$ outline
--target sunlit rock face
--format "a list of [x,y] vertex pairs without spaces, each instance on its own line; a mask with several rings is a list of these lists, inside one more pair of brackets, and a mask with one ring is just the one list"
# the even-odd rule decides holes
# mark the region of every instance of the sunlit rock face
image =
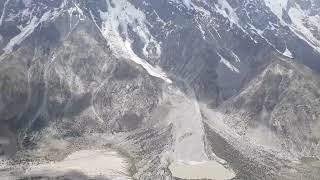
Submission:
[[[320,3],[315,0],[259,0],[255,1],[245,0],[142,0],[57,0],[5,0],[0,2],[0,155],[0,178],[29,178],[33,176],[51,177],[47,167],[53,161],[63,163],[78,152],[94,152],[107,150],[116,152],[121,160],[115,167],[125,162],[125,178],[160,179],[206,177],[196,174],[181,174],[178,168],[212,164],[238,179],[311,179],[319,176],[318,158],[320,158],[319,140],[320,110],[319,74],[320,68]],[[90,179],[107,179],[114,176],[110,174],[90,174],[92,167],[83,166],[81,170],[66,168],[72,172],[54,173],[55,176]],[[38,169],[36,174],[29,173],[38,165],[47,169]],[[209,177],[217,177],[209,173]]]

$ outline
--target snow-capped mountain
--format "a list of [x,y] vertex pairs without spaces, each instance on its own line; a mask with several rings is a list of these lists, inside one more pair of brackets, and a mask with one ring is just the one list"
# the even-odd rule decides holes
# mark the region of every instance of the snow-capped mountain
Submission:
[[[5,159],[0,164],[0,178],[57,177],[69,177],[71,172],[61,172],[55,169],[45,170],[39,168],[72,165],[80,162],[84,151],[105,158],[103,149],[111,149],[121,152],[121,158],[111,159],[122,164],[125,160],[125,172],[115,173],[118,178],[153,179],[169,179],[180,178],[172,168],[175,164],[195,165],[215,161],[220,168],[236,179],[311,179],[319,176],[320,148],[319,144],[320,104],[319,80],[320,62],[320,3],[316,0],[2,0],[0,4],[0,140],[1,158]],[[72,173],[72,177],[88,179],[115,178],[114,174],[99,173],[99,168],[90,168],[76,174]],[[54,166],[48,166],[54,161],[60,161]],[[89,167],[81,164],[84,169]]]

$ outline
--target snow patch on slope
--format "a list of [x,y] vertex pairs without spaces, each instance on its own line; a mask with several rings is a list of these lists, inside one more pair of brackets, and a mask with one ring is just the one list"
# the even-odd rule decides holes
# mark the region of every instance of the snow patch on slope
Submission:
[[186,7],[190,8],[191,6],[191,2],[192,4],[191,0],[182,0],[183,2],[186,6]]
[[[107,41],[110,47],[113,52],[117,57],[122,58],[129,59],[140,65],[152,76],[160,78],[171,84],[171,81],[166,75],[160,68],[154,67],[145,60],[139,57],[132,49],[132,44],[133,42],[130,38],[128,28],[131,27],[134,32],[139,36],[140,40],[144,43],[143,52],[144,56],[149,57],[160,57],[161,51],[160,46],[152,36],[148,29],[146,25],[146,18],[144,13],[134,7],[129,1],[125,0],[119,0],[110,2],[109,0],[106,0],[108,7],[108,11],[104,12],[100,11],[100,16],[103,21],[101,31],[103,35]],[[119,29],[122,29],[120,34]]]
[[236,62],[241,62],[240,58],[237,56],[239,55],[237,55],[233,52],[231,52],[232,56],[235,58]]
[[218,12],[225,17],[229,19],[231,23],[236,25],[240,28],[242,29],[242,26],[240,24],[239,18],[235,11],[234,10],[228,2],[229,1],[223,0],[218,0],[218,5],[221,6],[217,8],[217,12]]
[[[69,35],[73,30],[80,22],[81,21],[85,20],[85,16],[83,11],[82,10],[77,4],[73,2],[74,7],[72,7],[67,10],[69,17]],[[76,16],[77,18],[77,22],[76,20],[74,27],[73,24],[73,16]],[[74,13],[75,11],[76,13],[76,14]]]
[[3,6],[3,10],[0,18],[0,26],[2,26],[4,19],[6,11],[7,6],[10,0],[6,0]]
[[46,12],[39,18],[36,16],[32,16],[32,17],[28,24],[24,26],[20,26],[20,28],[21,32],[10,40],[9,42],[3,49],[5,52],[5,54],[11,53],[16,45],[18,45],[23,41],[30,35],[31,35],[38,26],[42,23],[47,21],[51,21],[56,18],[62,13],[61,7]]
[[302,10],[300,6],[296,4],[295,7],[290,8],[288,14],[292,20],[293,24],[289,26],[298,37],[302,39],[319,52],[320,52],[320,39],[316,38],[311,29],[314,28],[319,31],[320,17],[319,15],[315,15],[313,16],[309,15],[306,11]]
[[287,8],[288,0],[265,0],[265,3],[270,9],[278,18],[282,23],[283,10],[286,10]]
[[283,54],[285,56],[291,58],[293,58],[293,56],[291,52],[288,48],[286,48]]
[[233,72],[239,73],[241,72],[237,69],[239,68],[237,68],[233,65],[227,60],[220,55],[219,54],[220,58],[220,63],[222,63]]
[[79,6],[75,3],[73,1],[74,6],[74,10],[72,10],[78,12],[79,15],[78,16],[80,20],[84,20],[84,16],[85,17],[84,13],[80,7],[79,9]]
[[181,4],[181,3],[186,7],[189,9],[191,9],[193,6],[192,0],[170,0],[170,2],[177,4]]

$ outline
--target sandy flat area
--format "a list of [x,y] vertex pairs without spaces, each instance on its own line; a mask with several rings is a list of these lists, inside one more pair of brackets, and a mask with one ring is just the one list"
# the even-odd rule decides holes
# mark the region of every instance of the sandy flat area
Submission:
[[26,175],[40,175],[53,176],[62,175],[67,172],[74,171],[80,172],[89,177],[101,176],[112,179],[119,179],[123,180],[132,179],[128,175],[128,171],[129,165],[128,161],[117,152],[110,150],[81,150],[71,154],[62,161],[58,162],[53,162],[45,164],[36,165],[32,166],[27,170]]
[[186,164],[178,163],[174,163],[169,166],[169,168],[173,176],[178,178],[185,179],[207,179],[222,180],[226,180],[231,179],[235,177],[235,173],[233,171],[226,168],[220,164],[214,161],[207,161],[209,162],[205,162]]

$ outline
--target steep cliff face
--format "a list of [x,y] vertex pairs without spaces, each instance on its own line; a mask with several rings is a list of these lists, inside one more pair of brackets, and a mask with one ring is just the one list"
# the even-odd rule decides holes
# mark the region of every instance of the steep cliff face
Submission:
[[[17,177],[31,176],[24,170],[36,163],[59,160],[80,149],[96,149],[110,147],[118,149],[130,159],[131,168],[130,176],[139,179],[171,179],[172,175],[167,167],[174,162],[189,164],[215,160],[234,170],[238,179],[259,179],[263,178],[280,179],[306,179],[319,176],[319,168],[316,164],[319,157],[319,127],[320,117],[319,80],[318,73],[320,69],[319,11],[320,5],[317,1],[272,1],[266,0],[252,1],[158,0],[143,1],[133,0],[81,0],[69,1],[8,0],[0,2],[0,109],[0,140],[1,158],[5,159],[0,177]],[[303,161],[312,157],[312,163]]]

